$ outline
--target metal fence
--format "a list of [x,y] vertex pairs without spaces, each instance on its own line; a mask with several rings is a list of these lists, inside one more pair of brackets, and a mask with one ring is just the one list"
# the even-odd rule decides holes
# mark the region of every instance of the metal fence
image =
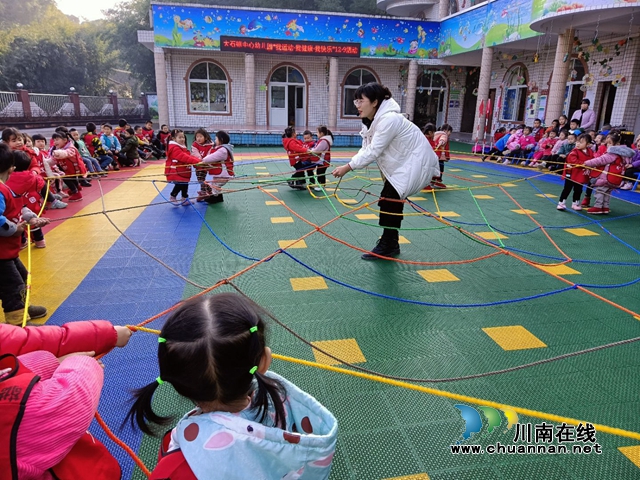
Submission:
[[82,116],[104,116],[106,111],[109,115],[113,114],[113,107],[109,96],[87,96],[79,95],[80,103],[80,111]]
[[125,118],[129,115],[136,116],[144,116],[144,107],[139,100],[135,99],[122,98],[118,98],[118,105],[119,115]]
[[21,103],[18,98],[18,95],[14,92],[0,92],[0,116],[5,117],[20,117],[24,116],[23,108]]
[[29,93],[29,99],[31,106],[31,117],[45,117],[74,116],[74,107],[67,95],[37,94]]

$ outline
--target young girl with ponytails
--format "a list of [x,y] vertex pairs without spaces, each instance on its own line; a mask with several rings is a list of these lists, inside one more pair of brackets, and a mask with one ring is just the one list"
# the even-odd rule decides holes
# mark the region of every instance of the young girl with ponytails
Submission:
[[[194,141],[191,148],[191,153],[192,155],[201,159],[205,158],[210,153],[214,146],[214,144],[209,133],[203,128],[199,128],[194,135]],[[211,187],[205,182],[208,170],[206,167],[195,167],[196,173],[196,178],[200,185],[201,189],[198,193],[197,201],[200,202],[205,201],[206,198],[212,194]]]
[[[170,202],[175,206],[186,206],[190,205],[188,193],[189,181],[191,177],[191,165],[200,163],[201,159],[190,154],[189,150],[186,146],[186,138],[184,132],[178,128],[171,131],[170,140],[167,147],[167,158],[165,164],[165,175],[168,181],[174,183],[174,187],[170,194]],[[180,193],[182,197],[182,202],[179,202],[177,198]]]
[[268,370],[272,359],[270,349],[266,346],[264,312],[259,306],[244,297],[229,292],[216,295],[203,296],[186,301],[177,308],[164,324],[158,342],[159,377],[151,383],[135,391],[133,404],[127,417],[145,433],[153,434],[149,422],[164,426],[172,420],[157,414],[152,407],[152,398],[159,385],[171,384],[178,393],[192,401],[197,407],[180,419],[174,429],[166,433],[163,439],[159,462],[150,479],[155,480],[170,478],[174,480],[214,478],[229,480],[244,480],[250,478],[279,479],[325,479],[329,477],[337,436],[337,422],[331,413],[315,399],[283,378]]
[[325,125],[321,125],[317,129],[318,140],[312,148],[311,153],[317,156],[316,164],[318,165],[316,169],[316,181],[318,185],[314,187],[314,191],[322,191],[322,189],[326,183],[326,173],[327,169],[330,165],[331,156],[330,152],[334,139],[333,133]]
[[203,163],[209,164],[208,171],[212,176],[211,183],[205,183],[208,189],[209,195],[206,199],[207,203],[211,204],[223,202],[224,200],[222,192],[222,188],[229,180],[235,176],[233,167],[234,163],[234,157],[233,153],[234,147],[230,142],[230,137],[228,133],[220,129],[215,136],[214,145],[209,154],[202,159]]

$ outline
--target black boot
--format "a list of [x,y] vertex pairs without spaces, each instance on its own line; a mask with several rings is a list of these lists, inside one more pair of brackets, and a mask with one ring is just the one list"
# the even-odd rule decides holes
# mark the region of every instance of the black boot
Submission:
[[386,239],[384,235],[378,241],[376,245],[370,253],[365,253],[360,257],[364,260],[382,260],[379,256],[386,257],[394,257],[400,254],[400,250],[398,240],[393,238],[386,237]]
[[211,195],[207,197],[206,197],[205,201],[209,204],[214,204],[224,202],[223,194],[219,194],[217,195]]

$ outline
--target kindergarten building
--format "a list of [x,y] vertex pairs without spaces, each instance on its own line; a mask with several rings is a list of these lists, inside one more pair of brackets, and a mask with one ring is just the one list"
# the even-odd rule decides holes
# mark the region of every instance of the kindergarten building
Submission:
[[475,138],[500,126],[532,124],[536,117],[548,123],[562,114],[570,116],[587,97],[597,117],[596,128],[606,124],[625,125],[628,130],[640,131],[640,0],[584,0],[573,2],[558,0],[500,0],[474,4],[464,0],[377,0],[378,7],[397,18],[325,12],[263,10],[162,3],[152,3],[153,31],[138,31],[139,41],[154,52],[160,122],[190,130],[201,127],[239,132],[278,132],[288,125],[312,129],[323,124],[338,133],[358,132],[361,125],[353,101],[353,92],[361,85],[375,80],[388,86],[403,110],[417,125],[450,123],[455,131],[472,133]]

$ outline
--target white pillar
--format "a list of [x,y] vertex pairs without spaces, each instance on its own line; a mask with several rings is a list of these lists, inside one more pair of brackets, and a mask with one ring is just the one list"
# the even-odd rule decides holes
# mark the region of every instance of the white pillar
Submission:
[[417,87],[418,69],[418,64],[416,60],[412,60],[409,62],[408,77],[407,75],[406,99],[405,110],[408,115],[409,120],[413,121],[414,116],[415,100]]
[[328,112],[328,128],[332,130],[337,128],[339,88],[338,66],[339,66],[338,58],[334,57],[330,57],[329,78],[329,90],[328,95],[329,99]]
[[254,54],[248,53],[245,56],[245,124],[250,127],[255,127],[256,123],[256,103],[255,72],[255,63]]
[[[493,56],[493,47],[483,47],[480,71],[478,91],[475,116],[473,132],[472,133],[474,139],[482,138],[485,126],[487,114],[486,109],[489,96],[491,71]],[[479,107],[482,102],[483,106],[483,112],[479,113]],[[467,92],[467,94],[471,94],[471,92]]]
[[570,29],[558,36],[556,51],[545,115],[545,123],[550,124],[553,119],[557,119],[563,113],[566,91],[566,85],[570,69],[570,53],[573,42],[574,35],[574,31]]
[[154,59],[156,83],[156,91],[158,99],[158,109],[160,125],[165,124],[169,125],[169,111],[168,100],[167,77],[166,63],[163,49],[155,46],[154,51]]
[[450,13],[450,5],[449,0],[440,0],[439,3],[439,13],[438,18],[441,19],[449,15]]

